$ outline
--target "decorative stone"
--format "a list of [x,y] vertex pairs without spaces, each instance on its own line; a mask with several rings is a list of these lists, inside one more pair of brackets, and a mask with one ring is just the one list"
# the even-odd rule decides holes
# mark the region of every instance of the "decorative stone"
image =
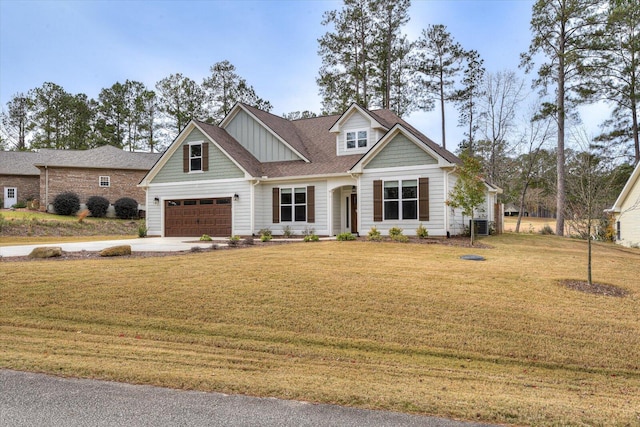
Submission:
[[465,260],[480,261],[484,261],[485,259],[484,257],[477,255],[473,255],[469,254],[471,255],[464,255],[460,257],[461,259]]
[[127,255],[131,255],[132,250],[130,245],[120,245],[117,246],[106,248],[99,253],[101,257],[123,256]]
[[29,256],[31,258],[38,258],[42,259],[46,258],[59,257],[62,255],[62,251],[61,247],[38,247],[33,249]]

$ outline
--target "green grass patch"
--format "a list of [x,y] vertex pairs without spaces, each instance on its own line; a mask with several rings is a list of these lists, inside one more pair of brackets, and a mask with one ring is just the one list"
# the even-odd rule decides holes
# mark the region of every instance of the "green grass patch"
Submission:
[[[482,239],[494,249],[461,248],[454,246],[363,242],[278,245],[147,259],[104,259],[62,262],[38,261],[5,263],[0,273],[0,367],[181,388],[266,396],[426,414],[476,421],[530,425],[635,425],[640,421],[640,251],[602,244],[594,244],[594,279],[629,290],[625,299],[580,293],[558,285],[558,280],[583,278],[586,274],[586,243],[549,236],[511,234]],[[487,258],[482,264],[459,259],[471,251]]]

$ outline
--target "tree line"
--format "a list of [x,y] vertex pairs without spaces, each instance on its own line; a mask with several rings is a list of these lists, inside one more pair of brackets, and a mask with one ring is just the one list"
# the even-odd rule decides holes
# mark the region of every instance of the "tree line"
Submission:
[[[480,159],[486,179],[504,189],[503,201],[515,204],[522,211],[533,206],[557,217],[556,233],[564,234],[564,215],[573,215],[567,179],[576,178],[574,164],[586,154],[604,175],[621,182],[631,165],[640,161],[638,117],[640,42],[640,0],[537,0],[532,7],[530,48],[521,54],[520,68],[534,76],[531,86],[515,70],[487,71],[479,51],[464,48],[442,24],[427,25],[415,41],[402,32],[409,20],[410,0],[345,0],[340,8],[324,12],[321,23],[328,29],[317,41],[321,64],[316,81],[322,100],[321,114],[341,113],[353,102],[370,109],[387,108],[402,117],[419,110],[440,112],[442,146],[447,148],[447,106],[455,106],[458,114],[456,125],[464,128],[464,139],[458,142],[457,151]],[[192,118],[217,124],[238,100],[270,112],[271,104],[260,97],[227,60],[212,65],[209,75],[200,84],[178,73],[159,81],[152,91],[139,82],[118,83],[101,91],[97,100],[67,93],[53,82],[12,97],[2,122],[12,132],[14,149],[55,148],[88,148],[106,143],[132,150],[157,150],[177,135]],[[612,107],[612,115],[602,123],[601,134],[586,138],[580,131],[578,106],[601,101]],[[316,112],[307,111],[284,114],[288,120],[316,116]],[[524,106],[531,90],[537,90],[536,103]],[[614,197],[619,188],[610,185],[606,200]]]
[[210,66],[210,75],[201,84],[179,73],[173,74],[157,82],[153,91],[140,82],[127,80],[123,83],[117,82],[108,88],[103,88],[96,99],[90,99],[84,94],[71,94],[55,83],[47,82],[40,87],[14,95],[7,105],[7,109],[2,118],[3,124],[12,136],[12,150],[30,150],[43,148],[62,149],[86,149],[104,145],[111,145],[132,151],[161,151],[193,119],[214,123],[220,122],[236,102],[244,102],[267,111],[272,109],[271,104],[258,96],[254,88],[238,75],[234,65],[225,60]]

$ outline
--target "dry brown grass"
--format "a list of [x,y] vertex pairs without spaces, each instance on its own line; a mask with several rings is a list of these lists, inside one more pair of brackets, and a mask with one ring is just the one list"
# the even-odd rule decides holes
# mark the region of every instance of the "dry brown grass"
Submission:
[[[557,284],[561,280],[585,277],[586,247],[584,242],[547,236],[509,234],[483,240],[495,249],[472,249],[446,246],[358,242],[331,242],[285,245],[147,259],[104,259],[87,261],[10,263],[0,264],[0,367],[193,389],[307,400],[521,425],[637,425],[640,421],[640,251],[596,243],[594,257],[594,279],[621,287],[630,293],[624,299],[575,292]],[[488,258],[483,262],[461,261],[458,256],[476,252]]]
[[[520,233],[537,233],[546,226],[549,226],[555,233],[556,219],[554,218],[523,217],[521,220]],[[515,232],[517,221],[517,216],[508,216],[504,218],[504,232]]]

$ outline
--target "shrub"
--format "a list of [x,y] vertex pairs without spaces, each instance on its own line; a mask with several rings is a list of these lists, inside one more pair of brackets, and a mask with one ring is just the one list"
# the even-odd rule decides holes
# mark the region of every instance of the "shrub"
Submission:
[[264,229],[260,229],[258,233],[261,235],[259,236],[267,236],[272,237],[272,233],[270,229],[268,228],[262,228]]
[[392,240],[395,241],[405,243],[409,241],[409,238],[403,234],[403,229],[402,229],[398,227],[392,227],[389,231],[389,235]]
[[553,235],[555,234],[552,228],[547,224],[546,223],[542,229],[540,229],[539,233],[543,235]]
[[85,209],[78,214],[78,221],[79,223],[83,223],[84,219],[89,215],[89,210]]
[[87,208],[91,213],[92,217],[100,218],[105,217],[110,204],[110,202],[105,198],[101,196],[90,196],[86,203]]
[[198,239],[201,241],[211,241],[213,240],[209,235],[205,234],[204,234]]
[[240,240],[240,236],[236,235],[234,235],[229,238],[229,245],[232,246],[236,246],[239,244]]
[[19,202],[13,205],[12,207],[16,209],[23,209],[27,207],[27,203],[24,201],[19,201]]
[[315,234],[309,234],[304,236],[304,242],[318,242],[320,237]]
[[80,208],[80,200],[78,195],[72,192],[65,192],[56,196],[54,200],[53,205],[55,212],[60,215],[70,216],[75,214]]
[[271,234],[262,234],[260,237],[261,242],[267,242],[271,240],[272,238]]
[[422,225],[422,222],[416,230],[416,233],[417,237],[421,239],[426,239],[424,238],[428,237],[428,232],[427,228]]
[[287,225],[283,227],[283,235],[285,238],[289,238],[295,235],[295,231],[288,225]]
[[252,236],[247,236],[243,241],[244,244],[247,245],[253,245],[255,244],[254,239]]
[[347,241],[356,240],[356,238],[353,234],[349,232],[344,232],[346,233],[341,233],[336,236],[337,240],[340,241]]
[[306,237],[306,236],[310,236],[315,234],[315,230],[313,227],[307,226],[303,229],[302,235]]
[[371,241],[380,241],[382,240],[382,236],[379,230],[374,226],[375,227],[371,227],[370,231],[368,233],[367,239]]
[[117,200],[114,204],[115,212],[117,217],[121,219],[132,219],[138,217],[138,203],[133,198],[124,197]]
[[143,223],[144,224],[139,225],[138,230],[138,236],[141,238],[143,238],[147,236],[147,232],[148,230],[147,226]]

